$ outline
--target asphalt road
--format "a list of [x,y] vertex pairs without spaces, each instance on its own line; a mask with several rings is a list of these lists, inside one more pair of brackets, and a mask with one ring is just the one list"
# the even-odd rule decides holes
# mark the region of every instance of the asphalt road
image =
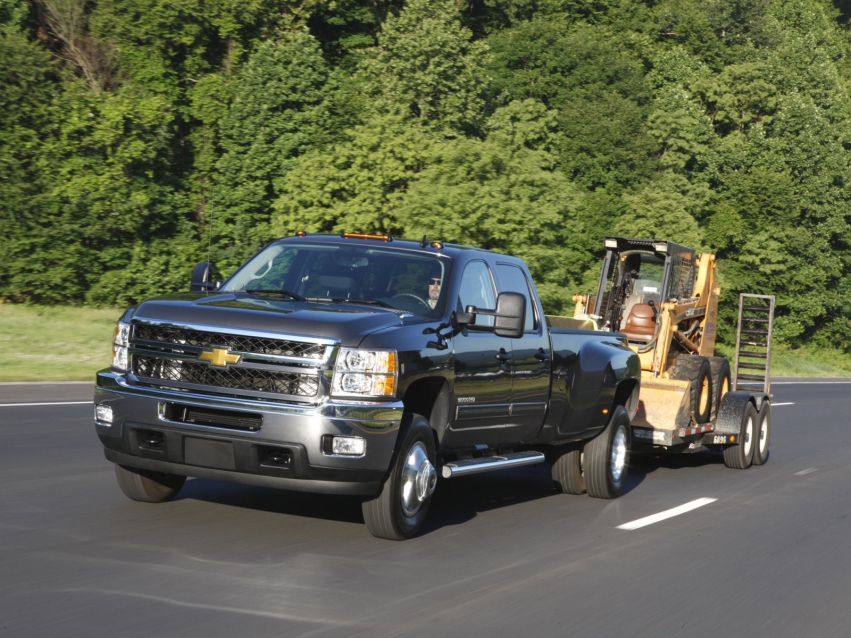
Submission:
[[[364,528],[358,503],[346,498],[298,494],[203,480],[189,480],[176,501],[157,505],[131,502],[122,495],[94,432],[91,416],[86,387],[0,388],[0,552],[0,636],[204,636],[678,636],[850,636],[851,629],[851,383],[774,385],[775,406],[769,463],[743,471],[726,469],[719,457],[706,454],[643,460],[632,465],[627,493],[613,501],[555,494],[546,465],[441,481],[425,527],[418,537],[401,543],[373,539]],[[628,532],[617,526],[703,498],[717,500],[672,518]],[[15,395],[34,403],[60,400],[68,404],[13,406]]]

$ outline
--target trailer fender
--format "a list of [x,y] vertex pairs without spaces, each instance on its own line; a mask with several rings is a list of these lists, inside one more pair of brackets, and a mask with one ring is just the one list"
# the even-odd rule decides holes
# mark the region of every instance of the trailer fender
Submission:
[[731,391],[724,396],[718,409],[718,415],[713,434],[718,435],[733,435],[738,436],[741,430],[743,414],[749,403],[754,403],[753,394],[749,392],[735,391]]

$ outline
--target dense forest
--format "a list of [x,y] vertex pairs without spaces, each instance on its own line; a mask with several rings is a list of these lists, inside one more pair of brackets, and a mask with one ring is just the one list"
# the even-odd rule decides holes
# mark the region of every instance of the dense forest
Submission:
[[778,295],[778,337],[790,346],[807,342],[851,350],[851,40],[849,3],[818,0],[54,0],[0,0],[0,299],[15,303],[129,304],[152,294],[186,289],[191,267],[209,255],[223,276],[270,239],[295,232],[377,231],[478,245],[526,258],[550,312],[571,312],[571,294],[592,288],[605,234],[663,237],[718,254],[726,318],[730,318],[738,291]]

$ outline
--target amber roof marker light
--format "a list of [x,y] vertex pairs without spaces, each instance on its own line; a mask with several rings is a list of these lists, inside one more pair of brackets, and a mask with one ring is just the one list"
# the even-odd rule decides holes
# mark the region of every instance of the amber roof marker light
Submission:
[[295,236],[298,237],[305,237],[307,234],[307,232],[302,230],[298,230],[300,231],[296,231]]
[[375,240],[387,242],[392,242],[393,240],[392,236],[388,235],[375,234],[357,233],[344,232],[340,235],[344,238],[351,239],[358,239]]

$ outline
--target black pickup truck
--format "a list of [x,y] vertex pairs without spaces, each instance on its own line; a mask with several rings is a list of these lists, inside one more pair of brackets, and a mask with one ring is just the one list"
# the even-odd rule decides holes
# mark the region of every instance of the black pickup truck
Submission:
[[112,367],[97,373],[94,401],[96,430],[126,496],[139,501],[160,502],[174,497],[188,476],[310,492],[356,495],[363,500],[363,516],[372,535],[401,540],[415,534],[423,521],[440,474],[444,479],[551,459],[554,482],[561,491],[611,499],[620,493],[626,476],[631,439],[630,421],[637,407],[641,365],[622,335],[586,330],[581,320],[545,316],[527,267],[520,259],[449,243],[400,241],[387,236],[346,233],[336,236],[299,234],[268,244],[222,284],[210,281],[210,264],[197,265],[189,293],[156,297],[126,311],[114,330]]

